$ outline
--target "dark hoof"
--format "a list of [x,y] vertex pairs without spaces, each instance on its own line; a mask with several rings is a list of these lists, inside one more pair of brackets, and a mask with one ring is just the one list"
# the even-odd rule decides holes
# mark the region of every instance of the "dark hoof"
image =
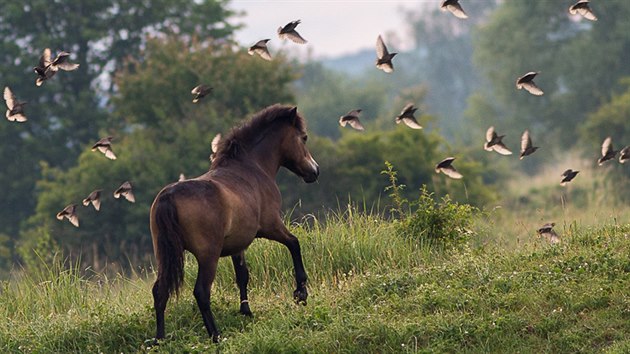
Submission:
[[304,288],[298,289],[295,290],[293,295],[295,300],[296,304],[300,305],[307,305],[307,301],[308,293],[305,287]]
[[243,315],[250,317],[254,316],[253,315],[249,307],[250,306],[247,306],[241,305],[240,312]]
[[213,343],[219,343],[220,341],[220,335],[218,334],[216,334],[212,336],[212,339]]

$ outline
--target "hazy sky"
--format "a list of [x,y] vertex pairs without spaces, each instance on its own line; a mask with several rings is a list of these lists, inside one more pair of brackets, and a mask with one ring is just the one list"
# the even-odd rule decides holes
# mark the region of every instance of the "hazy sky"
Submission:
[[[414,1],[394,0],[339,0],[301,0],[286,1],[280,0],[263,1],[259,0],[232,0],[230,7],[238,11],[245,11],[246,15],[235,22],[243,22],[247,26],[236,33],[236,38],[243,46],[248,46],[261,39],[270,38],[269,46],[292,50],[299,50],[302,55],[309,52],[316,58],[337,56],[356,52],[364,48],[373,48],[378,34],[395,33],[401,42],[392,49],[399,50],[410,48],[405,43],[408,36],[408,27],[404,22],[403,10],[419,9],[422,3],[433,2],[439,7],[440,0],[418,0]],[[296,29],[308,42],[305,46],[286,41],[281,41],[277,36],[277,28],[299,18],[303,21]]]

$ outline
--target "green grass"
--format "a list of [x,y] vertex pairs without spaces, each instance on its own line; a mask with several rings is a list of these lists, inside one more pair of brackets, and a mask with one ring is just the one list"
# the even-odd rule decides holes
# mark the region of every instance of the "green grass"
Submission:
[[630,350],[630,225],[587,227],[572,222],[560,228],[563,243],[555,246],[545,244],[531,233],[510,249],[490,242],[494,225],[481,221],[469,245],[449,252],[439,251],[396,233],[397,223],[349,211],[330,217],[325,224],[314,220],[291,226],[301,242],[305,264],[310,278],[308,306],[299,306],[292,303],[293,281],[289,252],[280,244],[258,239],[246,253],[250,269],[250,304],[255,317],[247,318],[238,314],[238,295],[229,259],[222,259],[212,293],[212,306],[223,340],[219,345],[212,344],[204,328],[192,294],[196,264],[192,258],[187,258],[185,287],[180,298],[169,301],[166,316],[167,338],[157,347],[149,348],[143,343],[154,335],[155,326],[150,289],[155,276],[151,271],[133,276],[109,278],[59,263],[36,272],[18,272],[0,288],[0,352],[82,352],[210,352],[217,348],[226,353],[286,353],[309,352],[321,353],[512,352],[540,352],[561,353],[594,352],[624,353]]

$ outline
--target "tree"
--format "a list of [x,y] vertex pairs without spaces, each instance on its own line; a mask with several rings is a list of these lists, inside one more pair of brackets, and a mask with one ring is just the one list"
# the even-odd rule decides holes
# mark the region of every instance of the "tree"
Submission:
[[[41,176],[40,161],[45,161],[49,166],[67,168],[75,164],[77,157],[88,143],[98,140],[100,131],[108,128],[108,96],[116,90],[111,77],[128,58],[138,58],[148,33],[155,36],[173,33],[185,39],[202,38],[228,39],[235,28],[228,20],[234,13],[227,8],[227,0],[208,0],[198,1],[182,0],[139,2],[125,0],[61,1],[30,0],[21,2],[0,1],[0,83],[11,87],[18,98],[29,102],[27,109],[28,122],[21,124],[3,122],[0,126],[0,162],[4,167],[0,174],[0,182],[6,189],[0,204],[0,231],[15,240],[23,220],[33,213],[37,198],[36,180]],[[67,73],[60,73],[40,87],[34,85],[35,75],[32,70],[46,46],[55,53],[63,49],[72,53],[72,61],[81,64],[77,71]]]

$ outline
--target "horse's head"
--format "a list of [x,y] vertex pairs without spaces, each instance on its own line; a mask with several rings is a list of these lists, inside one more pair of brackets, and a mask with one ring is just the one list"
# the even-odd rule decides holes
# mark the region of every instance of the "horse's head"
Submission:
[[280,149],[282,156],[281,161],[281,165],[285,167],[303,179],[307,183],[311,183],[317,180],[319,173],[319,166],[311,155],[306,145],[308,137],[306,132],[304,120],[297,112],[297,107],[290,109],[288,118],[291,124],[284,126],[285,131],[280,143]]

